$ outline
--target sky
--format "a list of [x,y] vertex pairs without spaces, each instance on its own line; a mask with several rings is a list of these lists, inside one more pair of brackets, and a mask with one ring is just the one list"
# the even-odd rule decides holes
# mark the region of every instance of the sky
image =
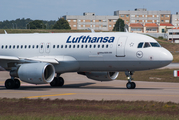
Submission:
[[129,10],[133,11],[136,8],[145,8],[150,11],[157,11],[162,10],[167,11],[171,11],[172,14],[176,14],[176,12],[179,12],[179,0],[0,0],[0,12],[1,10],[0,17],[0,21],[9,20],[15,20],[18,18],[29,18],[33,20],[57,20],[61,17],[65,15],[83,15],[84,12],[93,12],[97,15],[114,15],[114,11],[118,10],[125,11]]

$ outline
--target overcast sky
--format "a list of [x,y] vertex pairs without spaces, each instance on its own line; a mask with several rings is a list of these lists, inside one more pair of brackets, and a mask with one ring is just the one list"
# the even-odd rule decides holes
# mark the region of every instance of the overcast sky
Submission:
[[33,20],[39,19],[42,20],[56,20],[62,16],[67,14],[68,15],[82,15],[84,11],[85,12],[93,12],[97,15],[113,15],[115,10],[129,10],[133,11],[136,8],[143,8],[143,7],[150,11],[151,10],[166,10],[171,11],[172,15],[179,11],[179,0],[0,0],[0,21],[7,20],[14,20],[18,18],[30,18]]

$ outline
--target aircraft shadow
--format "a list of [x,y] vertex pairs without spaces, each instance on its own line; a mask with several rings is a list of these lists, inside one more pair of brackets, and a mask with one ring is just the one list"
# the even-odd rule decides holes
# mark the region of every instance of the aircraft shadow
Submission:
[[[16,91],[21,90],[27,90],[42,91],[46,91],[50,89],[66,89],[71,88],[76,89],[74,88],[79,89],[112,89],[110,90],[114,89],[112,90],[117,89],[128,89],[124,86],[123,88],[119,87],[103,86],[89,86],[87,85],[92,85],[97,83],[79,83],[77,84],[71,84],[65,85],[62,87],[52,87],[49,85],[48,87],[47,85],[43,86],[27,86],[29,85],[25,86],[22,86],[18,89],[8,89],[11,90],[18,90]],[[135,90],[160,90],[163,88],[135,88]],[[0,90],[9,90],[4,87],[5,86],[0,86]],[[133,90],[132,88],[131,90]]]

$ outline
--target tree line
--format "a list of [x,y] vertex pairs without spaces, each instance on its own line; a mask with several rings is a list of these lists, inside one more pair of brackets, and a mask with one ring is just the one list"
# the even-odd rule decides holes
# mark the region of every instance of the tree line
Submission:
[[[41,20],[32,20],[29,18],[26,19],[22,18],[23,19],[17,18],[19,19],[8,21],[9,20],[1,21],[0,22],[0,29],[71,29],[70,25],[69,25],[68,21],[63,18],[59,18],[57,21],[53,20],[49,21]],[[124,25],[125,25],[123,20],[122,19],[118,19],[113,29],[113,31],[124,31]]]
[[41,20],[33,20],[29,18],[25,19],[23,18],[21,19],[19,18],[15,20],[9,20],[11,21],[6,20],[4,21],[0,21],[0,29],[71,29],[68,22],[64,19],[62,18],[58,19],[58,21],[53,20],[49,21]]

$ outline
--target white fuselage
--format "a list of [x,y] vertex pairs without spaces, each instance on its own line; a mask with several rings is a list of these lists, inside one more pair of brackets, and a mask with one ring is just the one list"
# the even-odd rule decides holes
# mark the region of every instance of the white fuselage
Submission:
[[[0,66],[4,67],[5,69],[9,70],[17,64],[21,64],[29,62],[50,62],[54,65],[56,73],[72,72],[89,71],[133,71],[153,69],[165,66],[169,64],[173,59],[173,57],[169,51],[162,47],[156,47],[152,46],[143,48],[146,42],[151,43],[157,43],[157,41],[150,37],[144,35],[129,33],[109,33],[55,33],[33,34],[0,34]],[[139,43],[143,43],[142,48],[138,48]],[[58,63],[54,63],[53,60],[60,62]],[[16,57],[19,61],[15,60]],[[7,60],[8,56],[10,58]]]

